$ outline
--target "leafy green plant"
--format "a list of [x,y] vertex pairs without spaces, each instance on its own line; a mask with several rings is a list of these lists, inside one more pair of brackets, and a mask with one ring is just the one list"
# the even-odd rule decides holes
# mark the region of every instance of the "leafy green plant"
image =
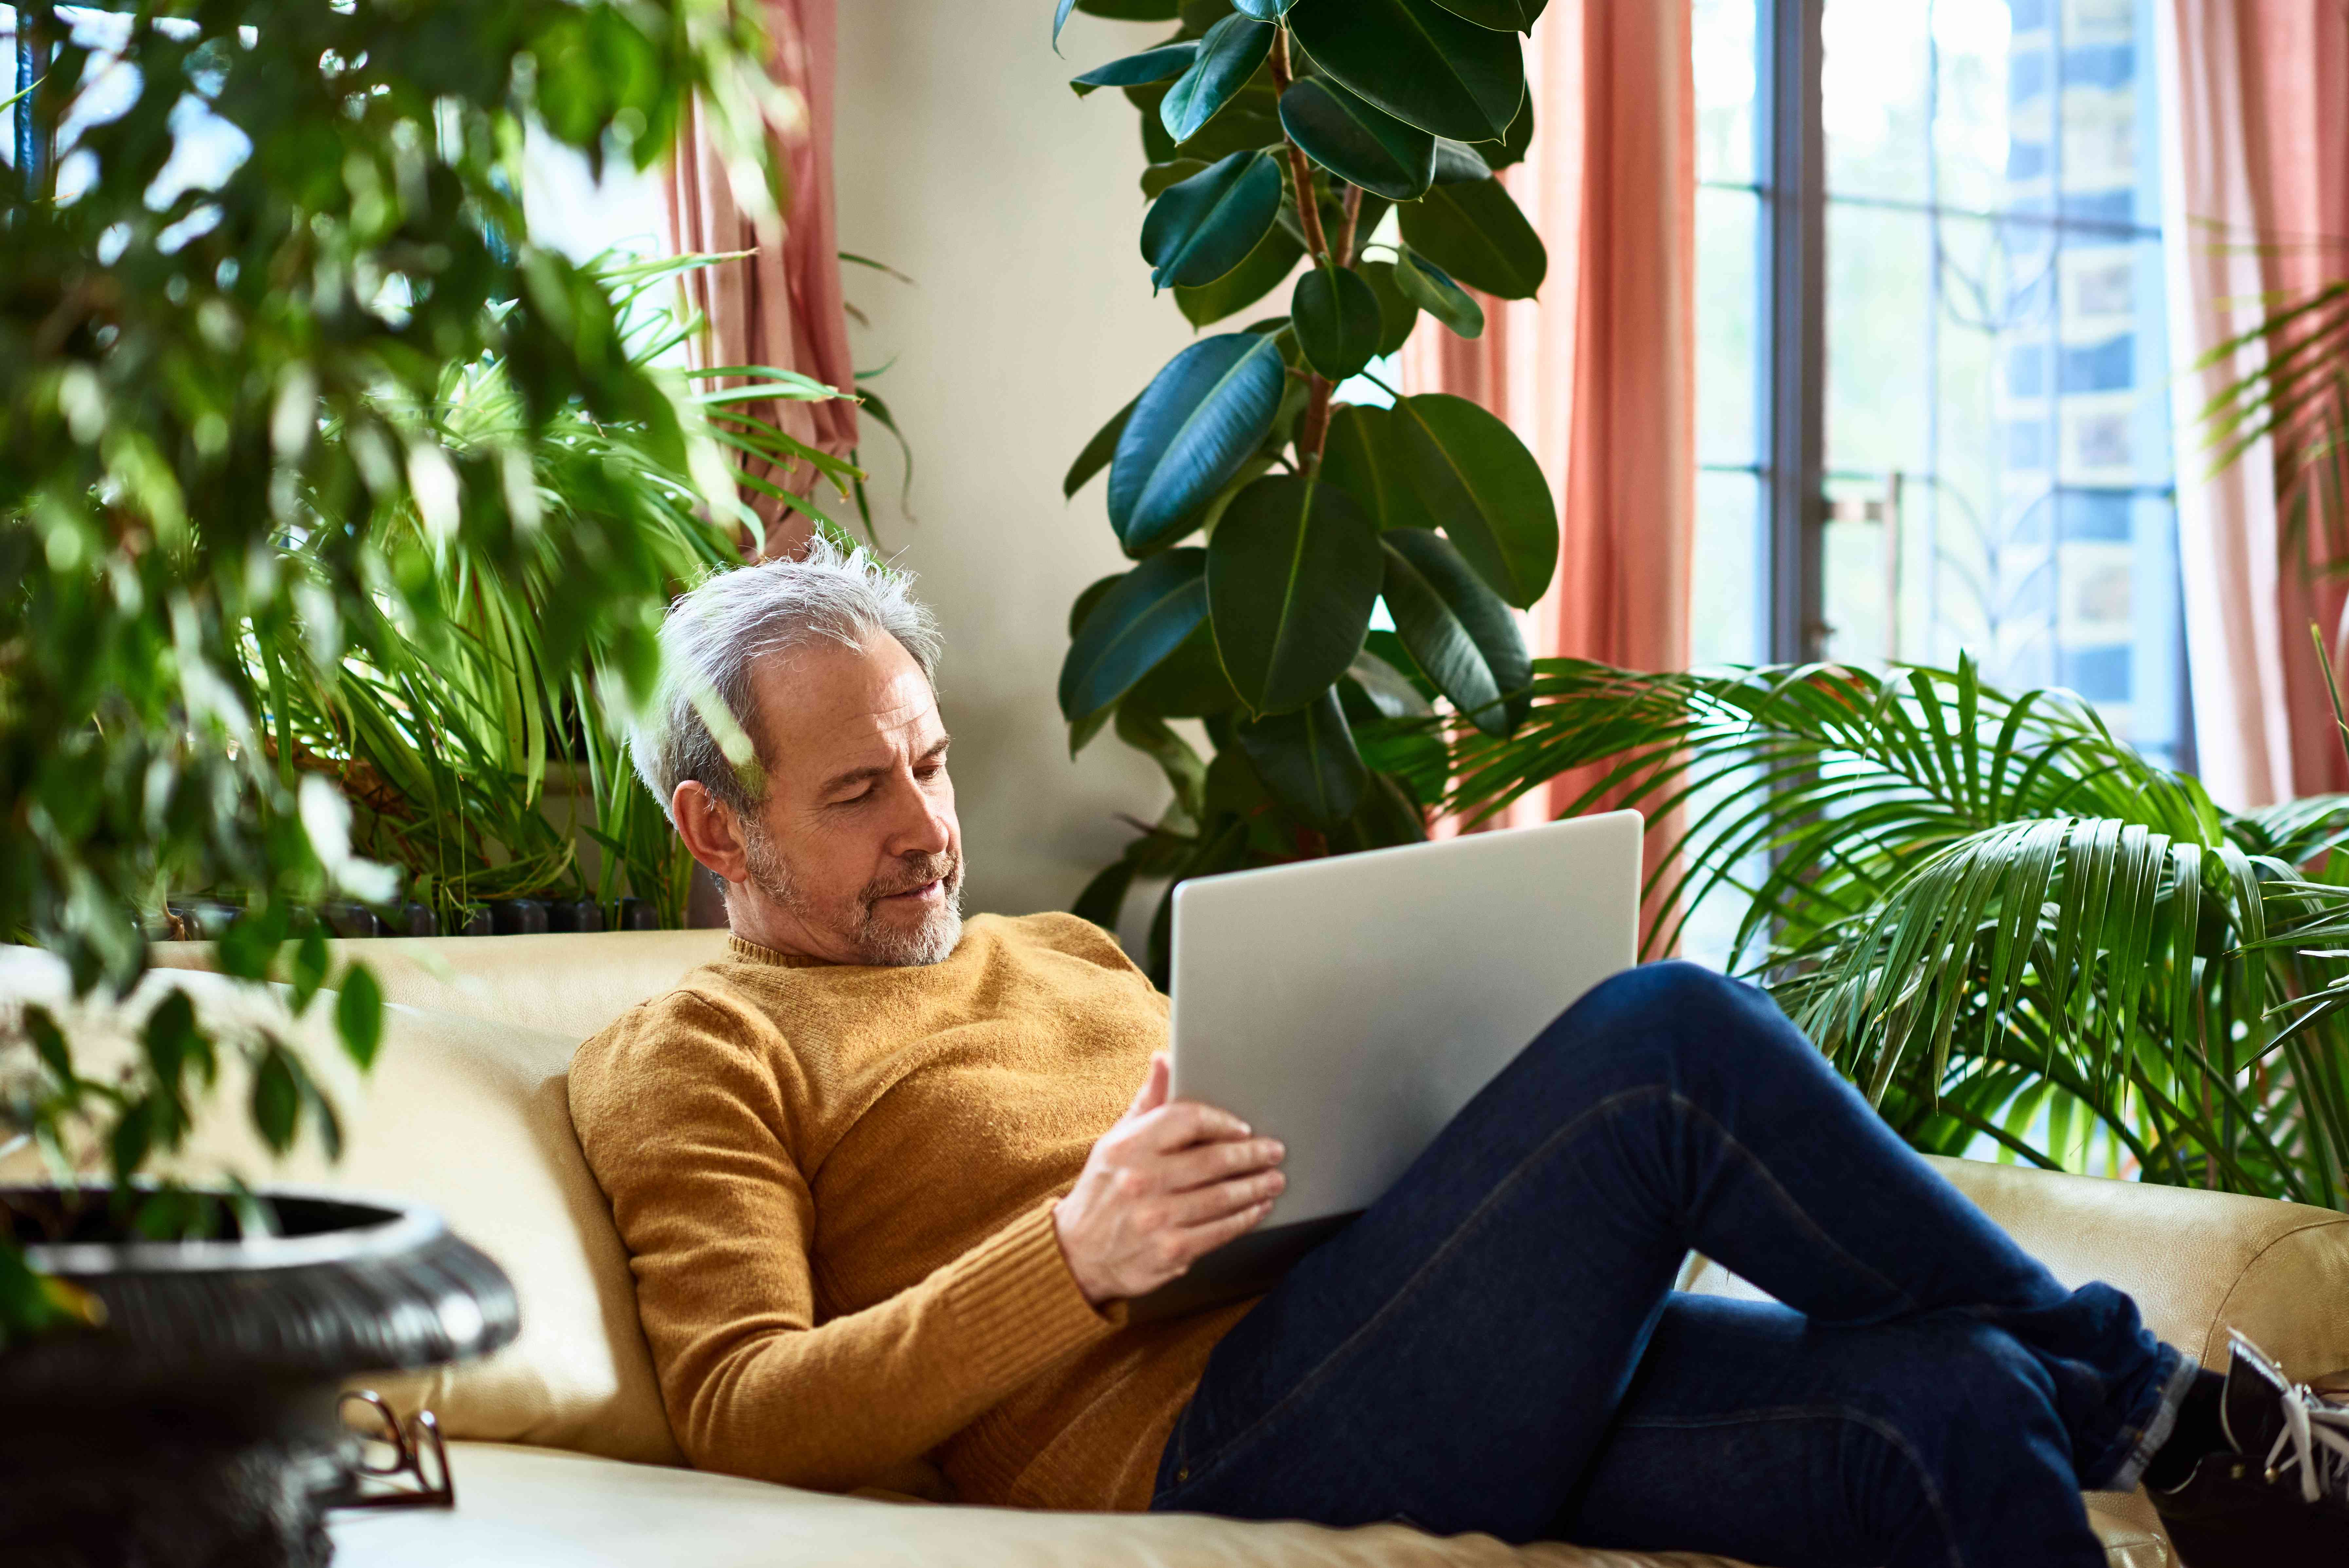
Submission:
[[[351,804],[325,774],[299,768],[304,711],[321,728],[409,700],[378,685],[418,673],[416,653],[468,641],[459,606],[529,605],[540,671],[601,669],[624,701],[649,690],[677,539],[646,529],[640,503],[546,505],[539,476],[579,462],[584,425],[619,430],[719,516],[741,511],[727,463],[678,380],[631,356],[608,283],[532,243],[515,192],[526,125],[586,154],[649,163],[671,143],[688,93],[746,200],[773,190],[764,137],[795,109],[767,77],[752,8],[721,0],[368,0],[329,5],[141,0],[102,53],[42,4],[18,5],[18,26],[47,67],[27,99],[0,211],[0,931],[60,955],[78,993],[127,992],[146,968],[148,933],[170,888],[241,888],[246,904],[219,950],[231,974],[260,978],[292,938],[292,1000],[305,1009],[333,980],[341,1045],[364,1064],[380,1030],[376,987],[361,966],[330,975],[323,934],[301,914],[326,892],[380,898],[394,878],[351,843]],[[335,1125],[295,1052],[268,1034],[216,1042],[181,1008],[160,1012],[122,1076],[86,1077],[56,1021],[32,1009],[20,1025],[32,1069],[9,1080],[8,1127],[38,1137],[83,1118],[119,1185],[179,1142],[228,1052],[246,1058],[255,1125],[274,1147]],[[0,1335],[70,1314],[0,1238]],[[458,379],[495,362],[496,412],[448,445],[439,403]],[[188,182],[172,161],[190,116],[242,149],[227,173]],[[104,69],[112,103],[57,142]],[[189,1218],[167,1194],[149,1220],[167,1231]]]
[[1903,1136],[1922,1149],[1952,1154],[1995,1147],[1999,1158],[2349,1208],[2349,1031],[2342,938],[2349,935],[2349,797],[2326,796],[2239,815],[2218,808],[2194,778],[2160,768],[2108,732],[2091,708],[2062,691],[2004,695],[1982,684],[1971,664],[1878,674],[1826,665],[1643,675],[1577,660],[1537,662],[1530,715],[1509,737],[1449,723],[1447,749],[1425,757],[1421,788],[1446,787],[1446,805],[1478,819],[1573,769],[1590,782],[1568,815],[1615,796],[1680,829],[1647,888],[1677,914],[1649,933],[1649,954],[1669,950],[1707,897],[1745,900],[1730,966],[1762,981]]
[[[322,680],[288,625],[250,639],[243,661],[273,723],[265,742],[288,783],[297,770],[328,774],[356,809],[351,841],[363,855],[402,868],[410,895],[429,903],[450,930],[481,899],[561,895],[614,907],[624,893],[651,901],[667,925],[680,924],[690,862],[662,814],[634,781],[605,692],[617,679],[594,644],[567,666],[551,658],[543,627],[564,612],[570,589],[554,544],[592,514],[596,527],[636,539],[670,594],[713,569],[738,562],[739,514],[720,517],[640,422],[603,419],[573,405],[527,444],[537,514],[521,571],[485,570],[459,550],[436,577],[438,615],[411,636],[387,620],[364,643],[390,662],[347,656],[332,683]],[[764,465],[801,464],[846,499],[863,474],[851,464],[808,447],[747,410],[772,400],[828,400],[842,394],[799,373],[753,366],[690,370],[682,407],[688,429]],[[457,457],[496,456],[527,434],[527,417],[503,356],[446,368],[431,400],[387,400],[383,411],[405,429]],[[689,256],[644,261],[602,259],[589,274],[612,297],[632,363],[656,375],[701,324],[672,305],[676,275],[729,258]],[[281,539],[283,568],[298,580],[316,578],[319,534]],[[412,508],[378,519],[382,547],[429,546]],[[745,472],[739,481],[836,530],[839,525],[811,499]],[[583,831],[604,851],[592,881],[574,852]]]
[[[1423,836],[1428,795],[1399,760],[1363,755],[1357,728],[1444,703],[1485,732],[1506,736],[1526,715],[1529,659],[1508,607],[1530,606],[1548,586],[1558,553],[1557,514],[1537,462],[1501,421],[1469,400],[1442,394],[1398,397],[1369,373],[1428,314],[1462,337],[1483,331],[1483,312],[1463,284],[1507,299],[1532,296],[1547,268],[1544,247],[1494,173],[1521,158],[1532,131],[1518,36],[1541,11],[1539,0],[1081,0],[1073,8],[1176,25],[1164,42],[1074,78],[1079,95],[1117,88],[1139,113],[1145,161],[1140,246],[1152,275],[1196,328],[1222,323],[1281,293],[1277,314],[1200,338],[1173,359],[1091,440],[1066,476],[1070,496],[1104,472],[1108,518],[1133,568],[1090,586],[1072,607],[1058,697],[1076,752],[1107,728],[1162,765],[1174,804],[1084,891],[1078,911],[1113,925],[1136,877],[1173,877]],[[1149,961],[1164,971],[1167,905],[1161,903]],[[1198,720],[1210,756],[1174,725]],[[1371,386],[1370,401],[1340,400],[1340,385]],[[1061,0],[1054,39],[1073,7]]]

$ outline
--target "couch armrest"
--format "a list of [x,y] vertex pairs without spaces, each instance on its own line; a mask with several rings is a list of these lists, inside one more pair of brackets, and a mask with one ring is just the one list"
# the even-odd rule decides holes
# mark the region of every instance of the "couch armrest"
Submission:
[[[2225,1368],[2228,1327],[2238,1327],[2302,1381],[2349,1367],[2349,1213],[2244,1196],[2059,1174],[2015,1166],[1936,1158],[1931,1163],[2069,1286],[2098,1279],[2131,1293],[2155,1334],[2213,1367]],[[1683,1288],[1710,1293],[1755,1295],[1751,1286],[1709,1261],[1697,1258],[1683,1276]]]

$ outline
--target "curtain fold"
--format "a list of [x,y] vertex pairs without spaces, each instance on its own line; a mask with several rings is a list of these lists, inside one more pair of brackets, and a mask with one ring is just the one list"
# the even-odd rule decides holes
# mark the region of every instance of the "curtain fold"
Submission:
[[[836,242],[833,151],[837,24],[834,0],[765,0],[762,12],[771,47],[771,72],[777,81],[796,92],[807,109],[803,132],[777,145],[791,189],[779,233],[767,233],[736,202],[721,161],[709,147],[697,105],[688,109],[667,180],[669,239],[678,253],[751,254],[684,275],[688,300],[705,318],[705,331],[691,350],[698,366],[759,365],[797,371],[845,391],[854,385]],[[812,448],[843,456],[858,443],[854,404],[842,401],[754,403],[747,410]],[[769,528],[766,555],[793,554],[812,532],[807,520],[768,496],[750,498]],[[760,465],[754,472],[800,493],[813,475],[804,464],[780,472]]]
[[[2267,314],[2274,296],[2293,296],[2349,273],[2349,0],[2166,0],[2158,34],[2162,91],[2166,268],[2173,363],[2186,368]],[[2339,665],[2344,654],[2344,586],[2318,579],[2327,545],[2320,530],[2289,540],[2279,491],[2289,493],[2293,454],[2263,439],[2227,471],[2209,474],[2198,417],[2216,389],[2257,368],[2265,350],[2254,346],[2228,361],[2180,373],[2174,387],[2180,551],[2199,772],[2220,804],[2240,810],[2349,785],[2349,772],[2308,628],[2320,626]]]
[[[1407,391],[1448,391],[1477,400],[1508,421],[1538,459],[1560,504],[1561,549],[1557,579],[1523,623],[1536,657],[1581,657],[1640,670],[1684,669],[1690,656],[1690,589],[1695,503],[1695,137],[1690,0],[1557,0],[1536,26],[1525,54],[1536,129],[1528,156],[1501,177],[1549,249],[1549,272],[1537,301],[1481,300],[1488,323],[1483,337],[1466,342],[1425,320],[1402,352],[1401,382]],[[1512,809],[1511,825],[1549,820],[1593,782],[1579,774],[1563,775]]]

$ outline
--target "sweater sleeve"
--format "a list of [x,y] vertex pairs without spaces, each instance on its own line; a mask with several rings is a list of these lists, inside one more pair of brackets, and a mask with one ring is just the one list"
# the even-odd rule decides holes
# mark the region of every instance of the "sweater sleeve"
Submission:
[[1056,1361],[1121,1326],[1123,1305],[1096,1312],[1078,1289],[1055,1236],[1050,1202],[1038,1205],[894,1298],[819,1324],[810,1256],[815,1217],[810,1188],[789,1144],[791,1119],[775,1064],[788,1054],[743,1034],[769,1025],[683,993],[630,1016],[583,1052],[570,1080],[574,1122],[632,1260],[638,1305],[676,1437],[696,1467],[801,1486],[840,1490],[872,1482],[936,1447]]

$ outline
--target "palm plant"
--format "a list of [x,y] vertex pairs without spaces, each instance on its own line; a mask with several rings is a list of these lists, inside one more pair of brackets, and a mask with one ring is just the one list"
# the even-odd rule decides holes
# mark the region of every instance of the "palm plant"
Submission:
[[[368,857],[404,868],[411,888],[451,929],[480,901],[561,892],[611,907],[626,892],[653,904],[666,925],[680,923],[690,863],[657,807],[634,785],[609,696],[620,687],[605,645],[564,661],[549,645],[580,646],[564,623],[582,613],[551,547],[526,554],[517,568],[493,569],[439,540],[412,504],[377,524],[388,553],[411,550],[436,559],[437,616],[400,619],[385,601],[357,606],[350,654],[329,681],[305,653],[313,631],[292,618],[255,627],[244,644],[247,673],[264,700],[280,770],[329,774],[356,809],[352,841]],[[513,487],[540,542],[590,523],[636,553],[636,579],[677,588],[740,557],[739,538],[761,524],[746,504],[721,517],[706,503],[704,486],[638,423],[572,408],[541,434]],[[764,401],[831,400],[843,394],[794,371],[732,366],[684,372],[695,385],[678,401],[698,433],[776,471],[795,463],[846,498],[863,474],[852,464],[807,446],[750,410]],[[387,399],[379,407],[395,425],[464,461],[519,449],[530,417],[500,354],[447,368],[430,400]],[[644,261],[603,257],[589,275],[614,297],[631,363],[657,375],[701,324],[672,302],[677,275],[730,258],[691,255]],[[285,571],[308,577],[327,530],[306,530],[278,541]],[[838,530],[813,500],[744,471],[740,483]],[[604,851],[592,879],[574,853],[582,831]],[[568,813],[549,798],[571,784]]]
[[[1729,966],[1761,981],[1910,1143],[1936,1153],[1995,1151],[1998,1158],[2349,1207],[2349,898],[2336,850],[2349,843],[2349,797],[2313,798],[2241,815],[2220,810],[2194,778],[2160,768],[2110,734],[2090,707],[2062,691],[2005,695],[1984,685],[1972,664],[1878,674],[1824,665],[1643,675],[1574,659],[1537,662],[1531,714],[1514,735],[1497,738],[1452,720],[1391,725],[1376,741],[1430,788],[1473,822],[1575,769],[1588,786],[1567,815],[1614,802],[1640,806],[1671,841],[1648,888],[1666,914],[1645,935],[1650,957],[1670,949],[1708,898],[1744,898]],[[1423,746],[1439,727],[1449,746]]]

